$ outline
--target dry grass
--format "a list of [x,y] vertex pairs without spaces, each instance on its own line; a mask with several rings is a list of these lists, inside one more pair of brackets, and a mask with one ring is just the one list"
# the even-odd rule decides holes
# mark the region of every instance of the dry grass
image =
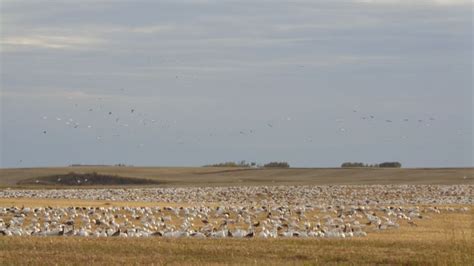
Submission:
[[[411,226],[403,221],[399,229],[380,231],[369,231],[368,237],[348,239],[252,239],[248,240],[228,239],[174,239],[152,238],[129,239],[117,238],[46,237],[0,237],[0,262],[7,264],[80,264],[88,263],[97,264],[255,264],[326,264],[330,263],[343,264],[427,264],[472,265],[474,261],[474,211],[470,205],[471,211],[467,213],[456,213],[444,212],[440,214],[426,213],[425,218],[417,221],[418,226]],[[0,206],[18,205],[33,206],[104,206],[101,204],[111,204],[115,206],[146,206],[151,203],[135,202],[111,202],[59,200],[1,199]],[[152,203],[155,207],[163,204]]]
[[[425,264],[474,265],[474,211],[470,205],[471,211],[467,213],[426,214],[428,218],[417,221],[418,226],[411,226],[402,221],[400,229],[375,232],[369,231],[368,237],[348,239],[253,239],[249,240],[227,239],[174,239],[152,238],[129,239],[115,238],[47,237],[0,237],[0,264],[187,264],[201,265],[207,264],[302,264]],[[0,169],[0,186],[14,187],[19,180],[42,176],[67,173],[71,171],[80,172],[88,172],[155,179],[166,183],[170,186],[228,185],[309,184],[319,185],[340,184],[474,184],[474,168],[438,169],[267,169],[263,170],[208,168],[127,168],[109,167],[89,168]],[[54,207],[81,206],[173,206],[178,204],[162,203],[38,199],[0,199],[0,206],[50,206]]]
[[170,167],[165,168],[157,167],[60,167],[57,168],[0,169],[0,187],[14,187],[19,181],[38,177],[63,174],[73,171],[79,173],[87,173],[96,172],[100,174],[153,179],[162,182],[164,186],[203,186],[254,185],[303,185],[307,184],[320,185],[355,184],[361,185],[370,184],[474,184],[474,168],[391,169],[359,169],[355,168],[345,169],[336,168],[280,169],[209,168],[178,167],[174,168]]
[[463,214],[453,213],[437,215],[423,221],[416,227],[403,226],[397,230],[370,233],[368,237],[342,240],[318,239],[307,240],[301,239],[278,239],[274,240],[260,239],[245,240],[229,239],[220,240],[216,239],[167,239],[157,238],[137,239],[61,237],[0,237],[0,260],[7,264],[82,264],[86,263],[101,264],[256,264],[325,264],[329,263],[346,264],[431,264],[470,265],[474,264],[473,216],[473,212]]

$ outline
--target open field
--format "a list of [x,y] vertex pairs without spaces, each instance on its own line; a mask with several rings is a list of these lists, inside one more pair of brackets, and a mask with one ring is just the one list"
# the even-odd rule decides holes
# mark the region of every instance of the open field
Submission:
[[[456,169],[262,169],[180,168],[125,168],[121,167],[83,168],[16,169],[3,169],[0,184],[6,188],[0,189],[0,261],[7,264],[114,264],[290,264],[320,264],[325,263],[348,264],[451,264],[466,265],[474,263],[474,188],[472,168]],[[143,187],[131,186],[120,187],[112,186],[15,186],[18,181],[71,172],[95,173],[156,180],[161,184]]]
[[46,261],[50,264],[81,264],[85,263],[104,264],[152,264],[287,264],[304,263],[319,264],[323,263],[364,264],[368,263],[397,264],[447,264],[468,265],[474,262],[473,248],[474,212],[468,213],[454,213],[438,216],[418,222],[418,226],[404,226],[397,230],[372,233],[365,238],[341,239],[178,239],[152,238],[107,238],[23,237],[0,237],[0,260],[7,264],[42,264]]
[[265,169],[232,168],[182,167],[65,167],[55,168],[36,168],[0,169],[0,187],[18,187],[17,183],[24,180],[47,176],[65,174],[70,172],[83,173],[90,173],[95,172],[105,175],[117,175],[123,177],[131,177],[151,179],[161,182],[160,186],[217,186],[258,185],[346,185],[355,184],[359,185],[380,184],[474,184],[474,168],[432,168],[408,169],[352,168],[348,169],[332,168],[315,168]]

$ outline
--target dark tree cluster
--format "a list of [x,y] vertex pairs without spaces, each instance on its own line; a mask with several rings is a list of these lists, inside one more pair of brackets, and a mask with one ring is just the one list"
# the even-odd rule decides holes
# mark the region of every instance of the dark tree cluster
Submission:
[[291,166],[286,162],[271,162],[266,164],[263,166],[266,168],[288,168]]
[[230,161],[228,162],[220,163],[208,165],[203,166],[206,167],[245,167],[243,168],[252,167],[256,167],[258,163],[254,162],[246,162],[245,160],[241,160],[243,161],[237,162]]
[[378,164],[365,164],[361,162],[345,162],[340,166],[343,168],[401,168],[402,166],[400,162],[385,162]]
[[290,168],[290,167],[289,163],[285,162],[270,162],[266,164],[262,165],[255,162],[246,162],[244,159],[243,161],[237,162],[230,161],[228,162],[213,164],[203,166],[206,167],[232,167],[253,168],[263,168],[261,167],[268,168]]
[[379,163],[379,167],[384,168],[401,168],[402,166],[400,162],[385,162],[380,164]]

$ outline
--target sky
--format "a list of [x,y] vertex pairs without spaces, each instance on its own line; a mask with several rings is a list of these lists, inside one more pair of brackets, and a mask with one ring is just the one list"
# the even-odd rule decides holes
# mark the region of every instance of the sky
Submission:
[[347,161],[371,163],[398,161],[407,167],[438,167],[473,166],[473,107],[472,0],[374,0],[228,1],[222,0],[118,1],[96,0],[34,1],[0,0],[0,112],[1,141],[0,167],[64,166],[71,164],[124,164],[140,166],[197,166],[228,161],[270,162],[285,161],[296,167],[336,167]]

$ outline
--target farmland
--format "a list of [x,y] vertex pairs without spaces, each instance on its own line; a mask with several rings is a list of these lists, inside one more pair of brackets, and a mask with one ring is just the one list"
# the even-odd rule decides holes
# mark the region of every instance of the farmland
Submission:
[[[473,168],[429,169],[257,169],[205,168],[68,167],[64,168],[18,169],[2,169],[0,196],[0,239],[0,257],[5,263],[39,264],[43,261],[58,264],[82,263],[87,260],[97,264],[124,263],[226,264],[363,263],[468,264],[474,261],[471,251],[474,247]],[[52,176],[72,173],[93,173],[121,177],[152,180],[158,183],[143,185],[84,185],[84,180],[91,175],[77,175],[81,180],[80,185],[50,183]],[[49,183],[21,183],[25,180],[40,179],[48,176]]]
[[50,168],[32,168],[0,169],[0,187],[13,187],[18,186],[18,182],[29,179],[54,175],[66,174],[71,172],[80,173],[91,173],[95,172],[99,174],[151,179],[161,182],[162,186],[191,186],[270,185],[274,184],[291,185],[344,185],[357,184],[361,185],[384,184],[474,184],[474,168],[425,168],[403,169],[363,168],[307,168],[273,169],[236,168],[191,167],[52,167]]

